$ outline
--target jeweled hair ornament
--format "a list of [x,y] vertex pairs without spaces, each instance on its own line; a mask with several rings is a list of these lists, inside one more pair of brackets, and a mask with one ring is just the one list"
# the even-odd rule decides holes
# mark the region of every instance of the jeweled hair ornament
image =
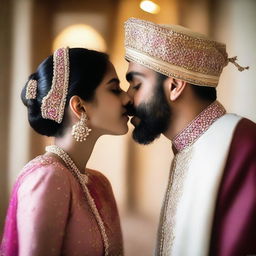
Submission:
[[217,87],[219,78],[224,67],[230,62],[232,63],[241,71],[250,67],[243,68],[236,63],[236,57],[229,58],[226,49],[226,45],[215,41],[202,34],[193,31],[181,26],[175,25],[160,25],[147,21],[134,18],[130,18],[125,23],[125,45],[126,53],[125,58],[129,61],[135,62],[162,74],[186,81],[192,84],[211,87]]
[[69,79],[69,48],[68,47],[64,48],[61,48],[55,51],[53,55],[53,76],[51,88],[47,95],[42,99],[41,112],[43,118],[52,120],[58,123],[61,123],[63,118],[67,95],[68,91]]
[[33,79],[30,79],[27,84],[26,89],[26,96],[25,94],[26,99],[34,99],[36,98],[37,90],[37,81]]

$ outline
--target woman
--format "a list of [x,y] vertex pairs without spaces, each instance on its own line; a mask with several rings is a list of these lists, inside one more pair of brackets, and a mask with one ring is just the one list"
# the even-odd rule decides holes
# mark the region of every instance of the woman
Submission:
[[99,172],[85,168],[97,139],[103,134],[122,135],[128,131],[127,121],[128,121],[126,106],[130,103],[129,97],[120,89],[118,77],[106,54],[81,48],[60,48],[51,56],[42,62],[35,73],[30,76],[21,94],[22,101],[28,109],[28,116],[29,122],[33,129],[40,134],[55,137],[54,145],[46,147],[46,153],[35,158],[26,165],[15,183],[8,211],[1,249],[1,255],[11,256],[20,255],[46,256],[59,255],[88,255],[92,256],[103,255],[123,255],[122,237],[117,207],[109,181]]

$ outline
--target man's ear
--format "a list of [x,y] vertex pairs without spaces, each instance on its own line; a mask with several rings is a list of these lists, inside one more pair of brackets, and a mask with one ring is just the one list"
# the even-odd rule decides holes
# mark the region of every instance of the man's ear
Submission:
[[182,92],[185,88],[187,84],[188,83],[182,80],[178,79],[176,79],[171,77],[167,79],[168,89],[169,93],[169,97],[171,101],[175,101],[180,96]]
[[85,112],[85,108],[83,100],[79,97],[79,96],[75,95],[71,97],[69,103],[70,108],[73,114],[79,119],[80,119],[82,112]]

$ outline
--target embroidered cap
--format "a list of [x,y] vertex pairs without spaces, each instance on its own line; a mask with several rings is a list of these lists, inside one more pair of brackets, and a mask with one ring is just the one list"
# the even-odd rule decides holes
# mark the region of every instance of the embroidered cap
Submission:
[[130,18],[125,23],[125,45],[126,53],[125,58],[129,61],[135,62],[170,77],[172,77],[183,80],[196,85],[216,87],[218,83],[220,75],[224,67],[230,62],[237,66],[238,70],[241,71],[250,67],[243,68],[236,63],[236,57],[229,58],[226,49],[226,45],[212,40],[206,36],[192,31],[184,27],[176,25],[160,25],[147,21],[134,18]]

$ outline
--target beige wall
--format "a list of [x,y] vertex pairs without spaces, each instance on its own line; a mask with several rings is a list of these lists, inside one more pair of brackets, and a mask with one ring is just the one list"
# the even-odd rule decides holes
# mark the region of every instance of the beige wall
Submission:
[[[30,28],[31,20],[31,2],[27,0],[16,1],[14,6],[13,19],[12,64],[11,68],[12,70],[12,75],[10,83],[11,87],[10,98],[11,105],[10,106],[10,118],[9,141],[9,146],[8,165],[9,169],[8,176],[8,180],[9,190],[10,190],[17,174],[25,163],[28,157],[28,149],[29,134],[27,118],[27,114],[20,99],[21,90],[31,70],[30,66],[31,64],[30,60],[31,34]],[[20,10],[24,10],[21,13]]]
[[256,88],[255,84],[256,64],[256,53],[255,49],[256,41],[256,15],[255,17],[256,9],[256,1],[252,0],[235,0],[237,1],[228,0],[226,1],[218,1],[216,14],[214,22],[214,37],[218,40],[227,43],[227,51],[230,57],[238,56],[238,63],[242,66],[250,66],[250,69],[242,72],[239,72],[235,66],[231,63],[225,68],[221,77],[218,89],[219,97],[220,101],[225,105],[228,111],[236,113],[246,117],[256,122]]
[[1,33],[0,40],[0,69],[1,73],[0,78],[0,235],[5,217],[5,210],[7,206],[8,200],[8,185],[7,181],[8,175],[8,165],[7,160],[9,153],[9,145],[8,141],[9,135],[7,131],[9,128],[9,112],[10,102],[9,98],[10,94],[10,82],[11,72],[10,68],[11,64],[11,48],[12,30],[10,29],[12,26],[12,5],[10,1],[6,1],[3,3],[1,3],[0,14],[0,29]]

